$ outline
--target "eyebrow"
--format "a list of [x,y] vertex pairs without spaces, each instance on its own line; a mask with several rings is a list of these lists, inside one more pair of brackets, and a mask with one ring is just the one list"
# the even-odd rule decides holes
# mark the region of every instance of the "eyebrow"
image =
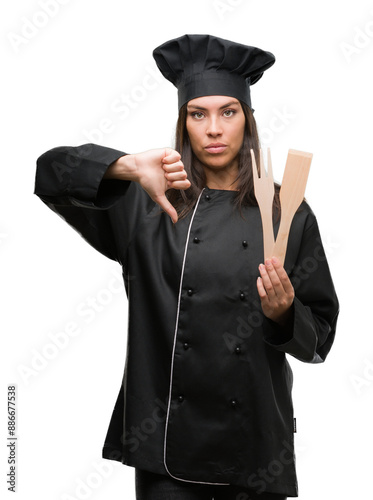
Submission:
[[[220,110],[233,105],[239,105],[239,102],[235,101],[231,101],[221,106],[219,109]],[[207,111],[207,108],[201,107],[203,106],[189,105],[188,103],[187,109],[196,109],[200,110]]]

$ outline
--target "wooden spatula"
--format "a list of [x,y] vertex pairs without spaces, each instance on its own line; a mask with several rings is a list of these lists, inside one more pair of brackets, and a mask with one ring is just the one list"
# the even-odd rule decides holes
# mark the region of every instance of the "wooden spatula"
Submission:
[[290,229],[293,218],[296,211],[304,199],[305,190],[311,163],[313,154],[290,149],[288,155],[280,191],[281,217],[279,229],[271,255],[277,257],[283,265],[284,263]]

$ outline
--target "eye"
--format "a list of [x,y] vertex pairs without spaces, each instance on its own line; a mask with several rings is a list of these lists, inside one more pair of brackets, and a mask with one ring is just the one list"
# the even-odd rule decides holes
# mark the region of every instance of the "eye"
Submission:
[[192,111],[191,116],[194,118],[198,120],[202,119],[204,116],[202,112],[195,111],[197,112],[193,112]]
[[236,112],[235,110],[231,109],[227,109],[225,110],[224,110],[223,114],[225,117],[229,117],[233,116]]

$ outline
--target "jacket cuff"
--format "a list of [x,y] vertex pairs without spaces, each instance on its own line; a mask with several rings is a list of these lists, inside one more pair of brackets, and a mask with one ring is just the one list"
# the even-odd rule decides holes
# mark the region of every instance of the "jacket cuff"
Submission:
[[319,357],[316,353],[317,341],[317,335],[313,319],[312,314],[309,308],[304,306],[296,296],[293,303],[293,316],[292,323],[284,327],[267,318],[266,317],[263,326],[263,333],[265,342],[277,350],[282,351],[291,355],[302,361],[309,362],[318,362]]

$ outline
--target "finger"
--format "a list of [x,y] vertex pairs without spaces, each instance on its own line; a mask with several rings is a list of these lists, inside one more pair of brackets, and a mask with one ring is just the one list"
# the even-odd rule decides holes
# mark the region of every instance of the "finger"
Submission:
[[260,264],[259,266],[259,270],[264,288],[268,296],[272,297],[276,294],[274,288],[273,284],[264,264]]
[[293,286],[287,273],[278,258],[274,257],[271,258],[273,266],[276,271],[279,278],[286,293],[290,293],[294,292]]
[[187,179],[185,180],[177,180],[172,182],[168,181],[167,182],[168,189],[172,189],[171,188],[175,189],[179,189],[184,190],[188,189],[191,185],[190,181]]
[[278,277],[277,271],[272,262],[270,259],[266,259],[265,264],[265,268],[271,282],[274,290],[277,295],[284,293],[284,289],[282,285],[282,283],[279,276]]
[[183,170],[184,171],[170,172],[169,173],[167,172],[166,171],[165,176],[167,180],[173,182],[171,181],[185,180],[187,177],[187,173]]
[[184,165],[181,161],[177,161],[171,164],[165,164],[164,162],[162,166],[165,172],[170,172],[183,171],[184,169]]
[[169,201],[165,195],[161,195],[156,197],[155,197],[154,201],[170,216],[174,224],[175,223],[176,223],[178,219],[178,216],[176,211],[172,204]]
[[261,277],[258,277],[257,282],[257,289],[261,300],[264,301],[268,300],[268,297],[266,291],[264,287],[263,282]]
[[162,158],[162,162],[167,164],[174,163],[180,160],[181,159],[181,155],[177,151],[170,148],[166,148],[165,151],[165,155],[163,159]]

